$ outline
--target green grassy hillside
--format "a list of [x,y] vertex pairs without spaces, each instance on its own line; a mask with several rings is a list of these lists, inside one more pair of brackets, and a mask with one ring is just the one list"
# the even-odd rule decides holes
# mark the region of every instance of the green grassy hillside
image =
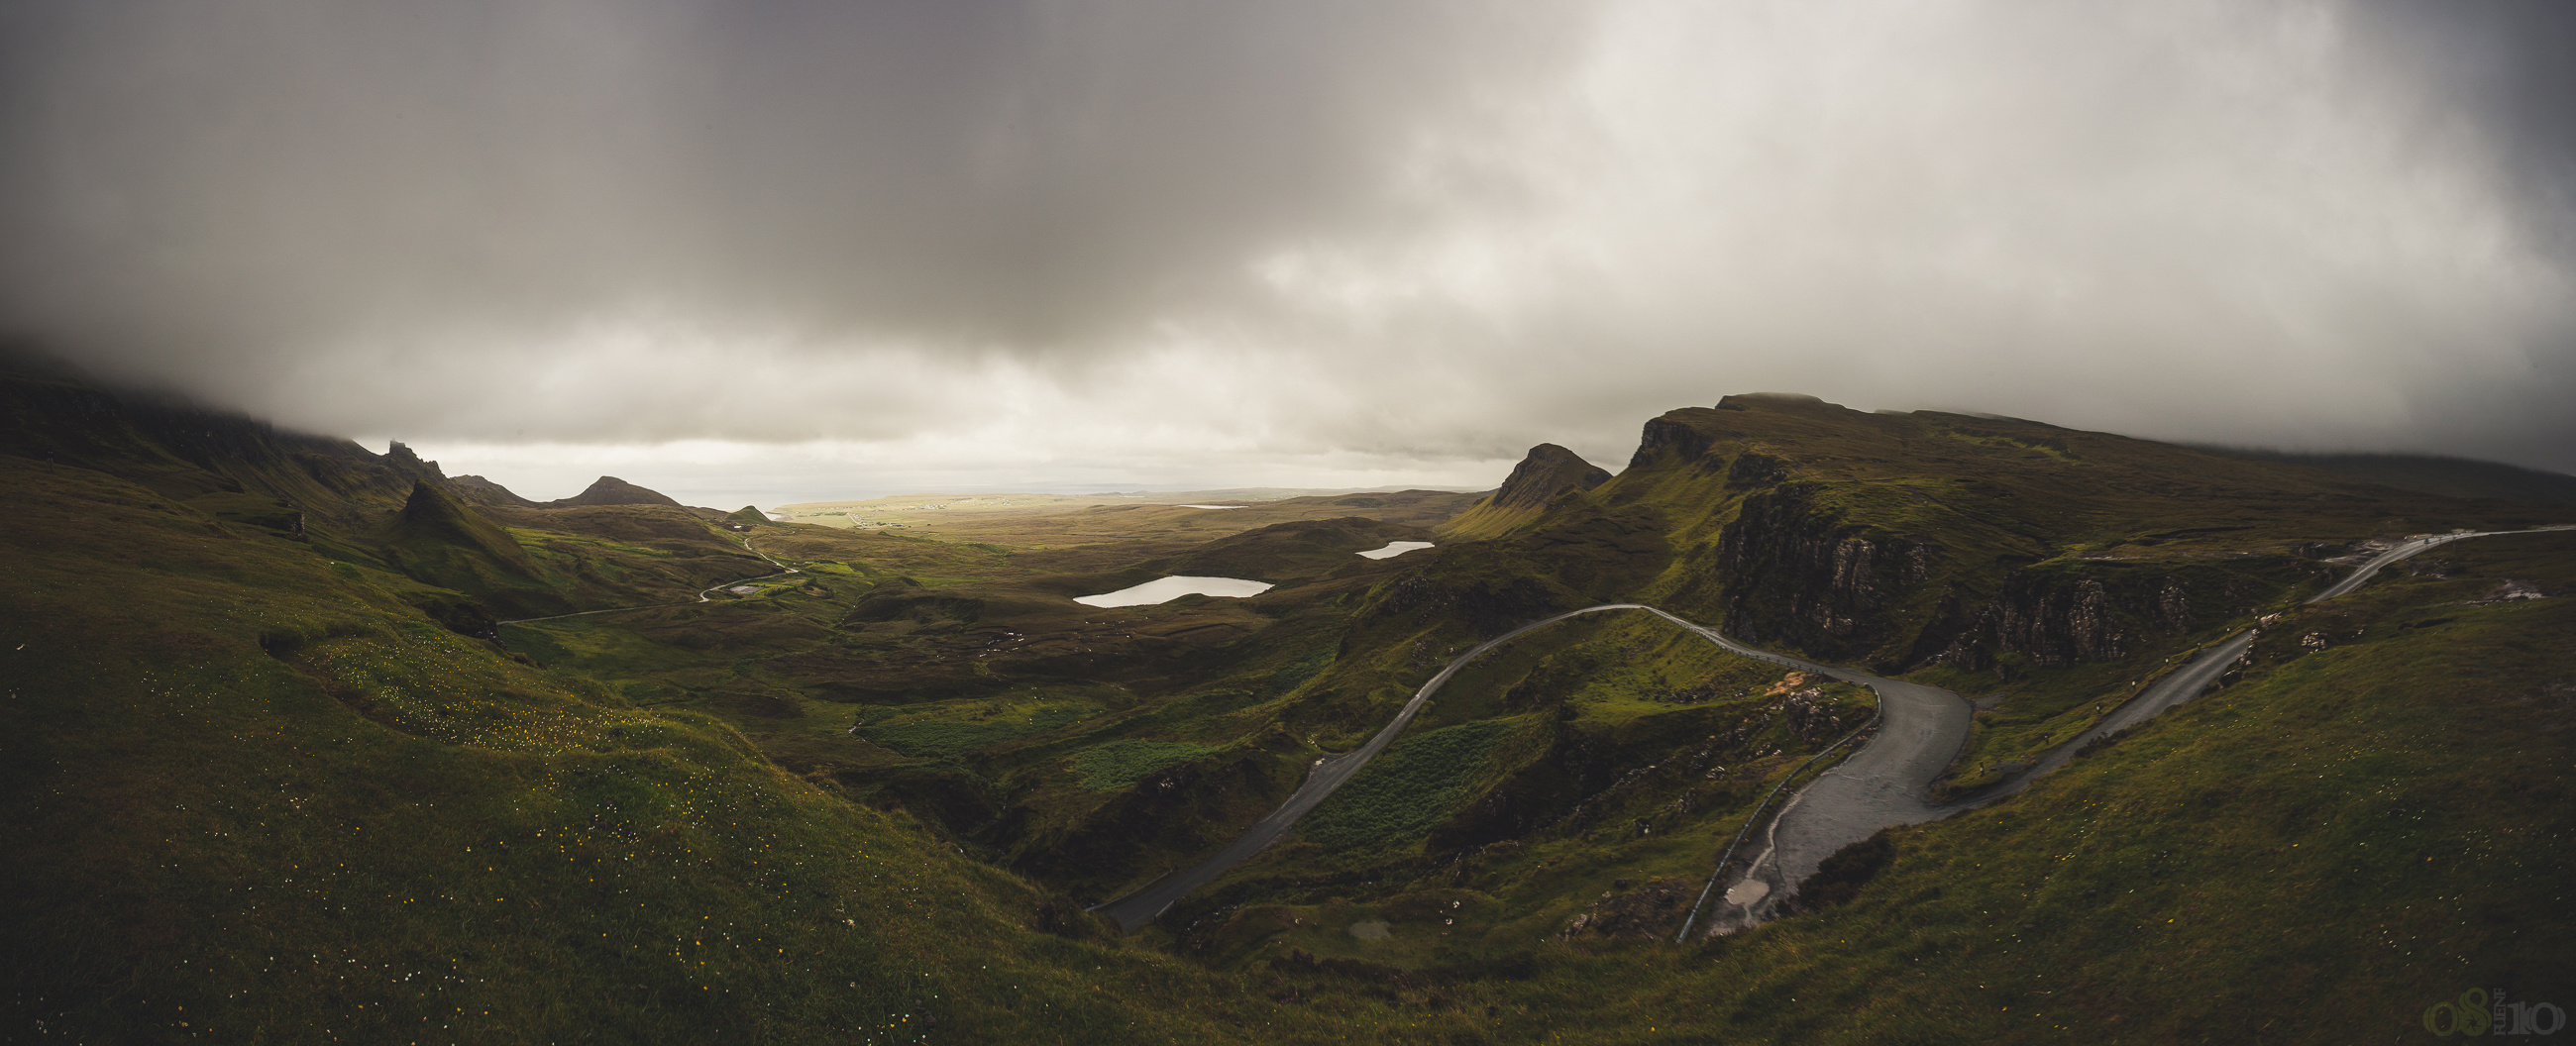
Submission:
[[[1354,552],[1423,533],[1464,499],[1318,499],[1251,527],[1144,513],[1133,541],[1096,513],[1062,529],[1024,518],[970,541],[799,525],[650,504],[532,507],[441,478],[432,464],[243,423],[188,424],[73,387],[25,382],[0,459],[0,543],[11,566],[0,791],[16,857],[0,870],[5,1038],[87,1041],[874,1042],[2408,1041],[2426,1007],[2475,986],[2568,1006],[2564,889],[2576,536],[2510,536],[2449,545],[2332,604],[2295,604],[2377,536],[2576,519],[2552,507],[2446,500],[2113,436],[1961,414],[1872,415],[1792,397],[1742,397],[1657,418],[1621,477],[1557,492],[1505,534],[1378,561]],[[1867,692],[1739,658],[1643,613],[1593,615],[1524,636],[1463,671],[1400,739],[1292,835],[1129,938],[1080,911],[1205,855],[1275,806],[1317,757],[1360,744],[1426,679],[1471,644],[1550,612],[1612,599],[1645,600],[1775,646],[1905,672],[1981,700],[1967,767],[2031,752],[2082,726],[2193,645],[2277,613],[2226,688],[2137,729],[1996,807],[1888,834],[1829,863],[1801,914],[1709,943],[1668,943],[1723,847],[1773,788],[1870,718]],[[1261,596],[1100,610],[1069,598],[1189,571],[1277,581]],[[643,609],[499,626],[519,613],[650,605]]]
[[[1244,982],[1115,941],[1048,891],[968,858],[908,815],[881,813],[778,769],[739,733],[704,713],[646,707],[587,678],[539,669],[495,644],[446,630],[416,609],[419,581],[327,557],[280,534],[212,519],[151,491],[95,472],[0,455],[13,594],[0,618],[8,681],[0,722],[11,743],[0,786],[14,857],[0,873],[0,903],[14,935],[0,979],[7,1038],[87,1041],[862,1042],[1275,1041],[1276,1006]],[[1396,1009],[1363,995],[1333,1005],[1338,1020],[1393,1024]]]
[[1457,540],[1499,537],[1542,515],[1549,504],[1567,493],[1594,489],[1611,478],[1610,473],[1590,464],[1564,447],[1544,443],[1533,447],[1497,490],[1439,527],[1442,537]]
[[[2565,642],[2576,626],[2576,540],[2564,534],[2475,541],[2445,550],[2452,576],[2407,576],[2277,622],[2242,681],[2158,719],[2007,803],[1953,820],[1891,833],[1893,857],[1850,903],[1710,944],[1681,963],[1690,975],[1582,1018],[1605,1030],[1666,1019],[1733,1037],[1811,1041],[2430,1041],[2421,1013],[2474,987],[2533,1002],[2576,997],[2566,930],[2568,861],[2576,858],[2576,810],[2565,795],[2576,758],[2576,665]],[[1667,954],[1606,957],[1591,973],[1604,981],[1651,976]],[[2557,596],[2480,605],[2509,576]],[[1687,984],[1724,985],[1723,1003],[1700,1011]],[[2321,632],[2331,643],[2303,651],[2302,638]]]

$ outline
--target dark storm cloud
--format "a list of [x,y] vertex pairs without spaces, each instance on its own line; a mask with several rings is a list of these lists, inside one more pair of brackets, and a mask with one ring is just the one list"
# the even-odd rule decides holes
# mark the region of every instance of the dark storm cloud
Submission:
[[2576,469],[2576,226],[2574,16],[2560,2],[2170,2],[2081,10],[2007,0],[1522,4],[1077,0],[980,3],[59,1],[0,10],[0,320],[107,371],[322,428],[501,444],[803,439],[816,463],[900,455],[919,470],[1109,462],[1217,481],[1267,461],[1353,479],[1490,459],[1548,438],[1616,463],[1645,415],[1739,390],[1800,389],[1864,407],[1980,409],[2171,438],[2311,447],[2449,450]]
[[[2384,0],[2365,9],[2383,59],[2414,76],[2450,108],[2450,117],[2474,127],[2481,146],[2494,152],[2525,235],[2565,271],[2576,271],[2576,61],[2576,5],[2544,0],[2500,0],[2431,4]],[[2540,333],[2519,367],[2420,383],[2410,388],[2412,431],[2373,441],[2340,434],[2317,443],[2367,449],[2399,444],[2440,447],[2459,453],[2513,460],[2576,473],[2576,413],[2565,406],[2576,392],[2576,330],[2562,326]]]
[[2576,6],[2554,0],[2498,0],[2429,4],[2384,0],[2367,8],[2387,60],[2404,66],[2458,103],[2460,118],[2477,123],[2490,147],[2501,153],[2533,220],[2552,224],[2549,234],[2557,250],[2576,257],[2576,165],[2576,62],[2570,62],[2571,48],[2576,48]]
[[616,309],[749,320],[790,337],[855,333],[967,349],[1079,345],[1133,324],[1168,302],[1226,293],[1247,243],[1387,220],[1380,166],[1405,138],[1471,101],[1482,79],[1536,69],[1547,19],[1440,3],[1217,4],[1129,0],[1098,3],[550,2],[399,4],[245,0],[223,2],[22,4],[9,14],[8,306],[23,325],[84,340],[113,367],[170,374],[192,360],[269,370],[297,352],[378,350],[408,329],[463,339],[478,328],[506,337]]

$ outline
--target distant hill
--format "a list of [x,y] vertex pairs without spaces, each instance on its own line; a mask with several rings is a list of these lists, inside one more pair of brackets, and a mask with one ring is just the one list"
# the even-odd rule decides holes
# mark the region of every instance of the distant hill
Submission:
[[2210,447],[2215,452],[2246,459],[2306,466],[2398,489],[2451,497],[2488,498],[2546,504],[2576,504],[2576,476],[2475,459],[2428,455],[2394,454],[2320,454],[2241,448]]
[[1442,537],[1469,538],[1498,536],[1538,517],[1551,502],[1570,491],[1591,490],[1609,481],[1612,475],[1558,444],[1544,443],[1534,446],[1495,492],[1440,528]]
[[685,507],[675,500],[656,491],[610,476],[601,476],[588,488],[579,495],[546,503],[543,507],[579,507],[621,505],[659,505],[673,507]]
[[514,493],[501,484],[476,475],[457,476],[449,480],[449,491],[459,498],[473,504],[486,505],[503,505],[528,508],[540,507],[540,503],[532,501]]

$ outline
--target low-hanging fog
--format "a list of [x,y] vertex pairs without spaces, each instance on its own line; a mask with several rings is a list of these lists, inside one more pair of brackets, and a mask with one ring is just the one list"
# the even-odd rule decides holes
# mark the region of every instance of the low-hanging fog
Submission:
[[2576,26],[2565,4],[2198,0],[2101,6],[2002,0],[1525,3],[1139,0],[950,3],[729,0],[23,0],[0,9],[0,329],[117,382],[175,391],[308,429],[394,439],[547,499],[605,471],[720,505],[961,487],[1491,484],[1526,445],[1551,439],[1616,468],[1645,417],[1736,391],[1803,391],[1861,408],[1975,410],[2201,443],[2456,453],[2576,471],[2576,91],[2564,63]]

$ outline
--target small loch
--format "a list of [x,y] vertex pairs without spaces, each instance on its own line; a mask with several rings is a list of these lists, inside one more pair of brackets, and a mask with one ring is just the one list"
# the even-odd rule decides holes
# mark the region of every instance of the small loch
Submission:
[[1239,598],[1255,595],[1275,587],[1269,583],[1242,579],[1200,576],[1168,576],[1114,592],[1076,597],[1075,602],[1097,607],[1119,607],[1157,604],[1186,595],[1197,594],[1220,597]]

